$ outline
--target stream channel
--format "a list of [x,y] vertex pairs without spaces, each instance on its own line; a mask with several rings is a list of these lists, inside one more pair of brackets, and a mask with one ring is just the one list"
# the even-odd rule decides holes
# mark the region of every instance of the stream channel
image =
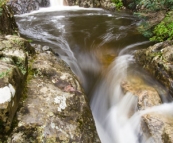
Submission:
[[[20,30],[21,35],[26,38],[31,39],[35,43],[48,46],[61,58],[66,62],[77,76],[82,85],[89,100],[96,125],[102,143],[152,143],[152,137],[146,138],[142,135],[142,131],[140,129],[140,117],[137,113],[137,97],[131,94],[124,95],[120,85],[123,80],[138,80],[140,84],[147,84],[154,87],[162,88],[157,82],[137,65],[133,56],[133,52],[138,49],[146,48],[153,43],[150,42],[139,33],[136,29],[139,20],[131,14],[126,12],[112,12],[101,9],[72,7],[64,6],[65,7],[56,6],[55,8],[56,2],[53,7],[45,8],[28,14],[16,15],[16,20]],[[167,102],[167,99],[163,99],[164,102]]]

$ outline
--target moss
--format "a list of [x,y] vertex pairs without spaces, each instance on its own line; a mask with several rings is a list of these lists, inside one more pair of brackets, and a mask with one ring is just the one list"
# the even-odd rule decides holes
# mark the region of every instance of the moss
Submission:
[[9,68],[8,70],[0,73],[0,78],[4,78],[5,77],[9,74],[11,70]]

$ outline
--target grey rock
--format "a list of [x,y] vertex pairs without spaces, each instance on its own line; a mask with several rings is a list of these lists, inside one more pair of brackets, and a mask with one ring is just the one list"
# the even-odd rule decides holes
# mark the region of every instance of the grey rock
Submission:
[[10,5],[12,9],[15,14],[19,14],[28,13],[34,10],[38,10],[40,6],[41,7],[46,7],[50,6],[50,1],[48,0],[10,0],[8,3],[8,5]]
[[49,143],[64,142],[72,142],[95,143],[100,142],[99,138],[97,134],[94,122],[89,105],[88,104],[87,99],[77,79],[66,64],[63,61],[52,54],[52,52],[45,53],[38,53],[34,60],[30,65],[32,73],[27,85],[27,98],[24,102],[23,105],[17,113],[17,118],[19,122],[15,129],[13,131],[11,136],[8,140],[8,143],[12,143],[41,142]]
[[0,120],[1,126],[0,133],[3,133],[9,131],[13,120],[13,118],[19,105],[19,101],[21,97],[22,89],[23,91],[24,83],[26,78],[28,67],[27,63],[27,59],[28,55],[25,53],[30,53],[32,48],[29,45],[28,41],[24,40],[24,39],[17,36],[7,35],[9,36],[2,37],[0,40],[0,68]]

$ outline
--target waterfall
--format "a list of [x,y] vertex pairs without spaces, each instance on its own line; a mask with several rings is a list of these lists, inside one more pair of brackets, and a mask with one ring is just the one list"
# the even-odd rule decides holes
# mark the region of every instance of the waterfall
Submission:
[[50,6],[52,7],[63,6],[63,0],[50,0]]

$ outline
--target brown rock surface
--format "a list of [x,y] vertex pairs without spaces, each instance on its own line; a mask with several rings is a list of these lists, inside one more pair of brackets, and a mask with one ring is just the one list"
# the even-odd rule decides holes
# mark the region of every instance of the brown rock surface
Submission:
[[[154,143],[173,143],[173,116],[165,113],[158,110],[152,112],[151,110],[150,112],[150,108],[161,105],[161,103],[162,103],[158,93],[157,92],[154,88],[147,85],[140,79],[138,78],[132,77],[127,81],[123,81],[121,85],[123,92],[125,93],[129,92],[136,96],[138,96],[138,106],[137,104],[138,110],[139,110],[143,113],[141,117],[141,128],[144,134],[147,138],[150,138],[150,141]],[[147,112],[144,110],[148,110]],[[145,114],[142,112],[146,112]]]
[[150,73],[168,89],[172,95],[173,97],[173,65],[173,61],[172,57],[173,53],[173,42],[171,41],[168,41],[164,42],[158,43],[146,49],[136,51],[135,54],[135,58],[137,62],[138,63],[145,69]]

